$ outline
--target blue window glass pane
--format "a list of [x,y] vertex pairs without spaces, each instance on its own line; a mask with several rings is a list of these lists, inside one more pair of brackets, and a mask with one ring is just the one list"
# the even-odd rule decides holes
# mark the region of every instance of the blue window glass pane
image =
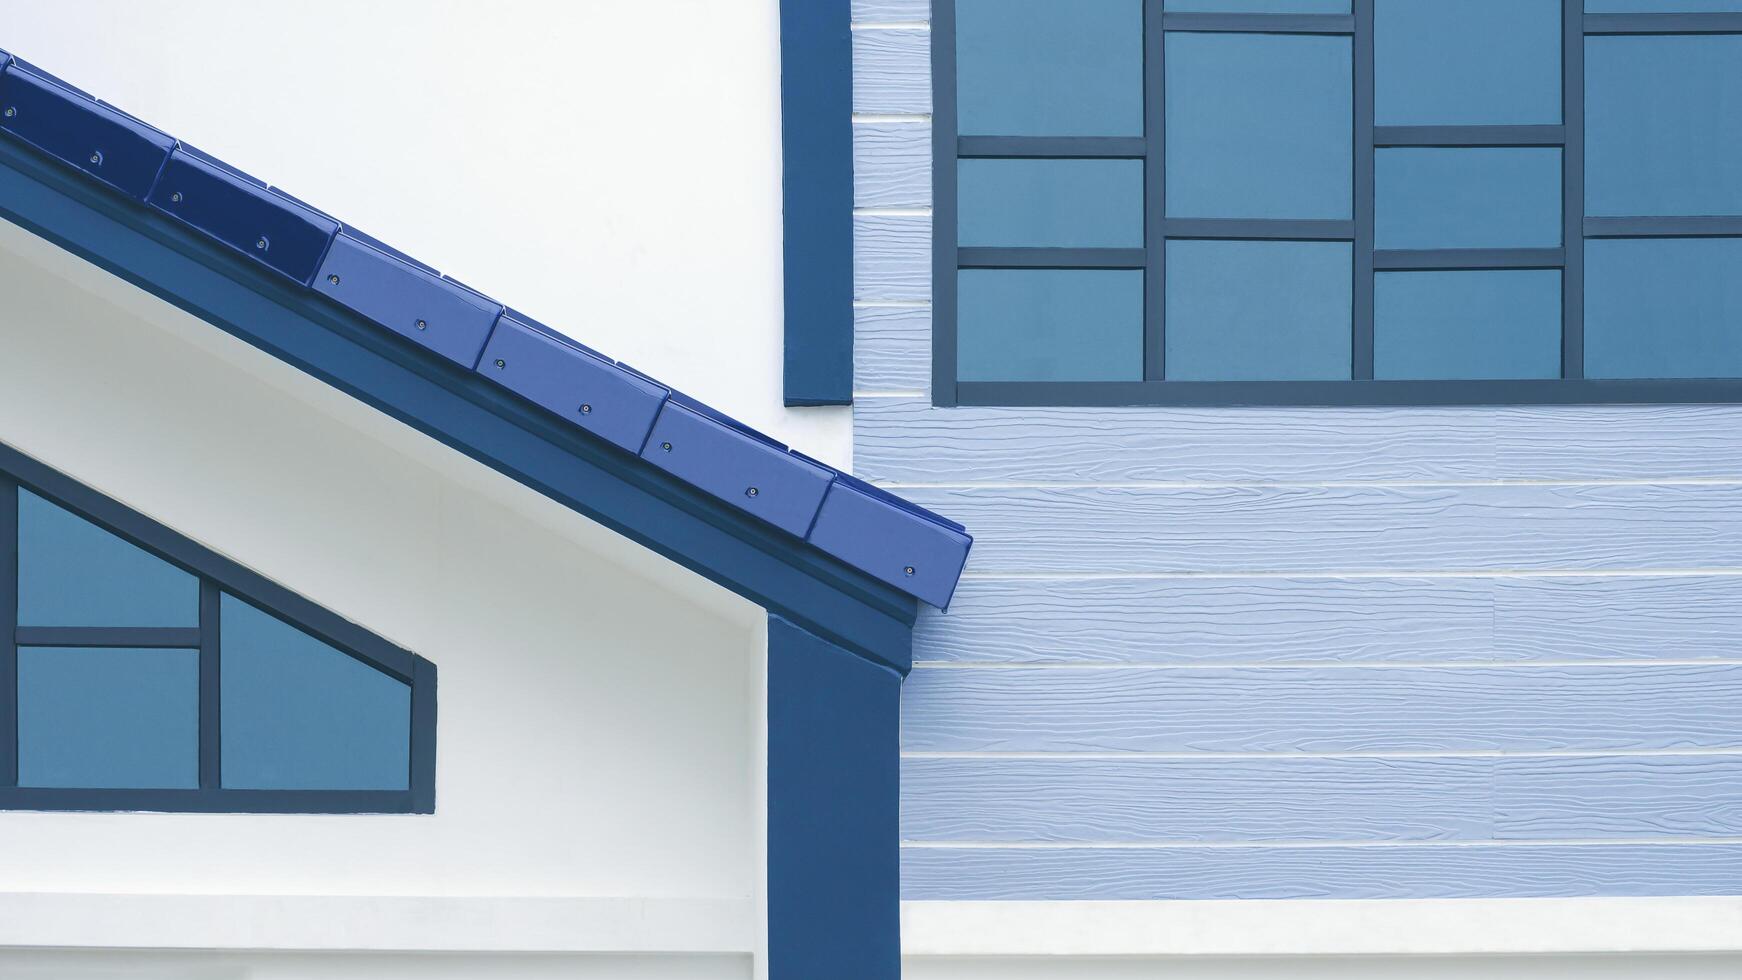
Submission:
[[1343,380],[1351,377],[1352,311],[1351,305],[1352,247],[1344,242],[1171,241],[1167,243],[1166,338],[1165,373],[1168,380]]
[[1375,122],[1380,125],[1452,125],[1553,124],[1561,121],[1562,94],[1561,75],[1562,11],[1560,0],[1375,0]]
[[1552,379],[1561,376],[1561,273],[1557,270],[1498,270],[1484,271],[1381,272],[1375,275],[1374,371],[1377,379],[1398,380]]
[[171,789],[198,787],[198,652],[184,649],[58,648],[18,648],[18,762],[20,786],[108,789]]
[[1742,378],[1742,239],[1700,239],[1591,240],[1586,243],[1585,374],[1593,378]]
[[1585,0],[1585,13],[1688,13],[1711,12],[1742,12],[1742,0]]
[[222,782],[226,788],[261,789],[391,790],[407,788],[409,775],[410,686],[227,594],[220,602]]
[[198,583],[195,577],[25,489],[18,493],[18,613],[20,626],[84,626],[187,627],[198,626]]
[[1586,193],[1588,215],[1742,215],[1742,128],[1733,123],[1742,111],[1742,36],[1624,36],[1587,38]]
[[1142,0],[957,0],[956,26],[958,129],[964,135],[1025,136],[1140,136],[1143,129]]
[[963,381],[1055,381],[1140,380],[1142,372],[1144,273],[1134,270],[998,270],[966,269],[958,274],[958,376]]
[[1166,39],[1166,125],[1167,213],[1181,217],[1342,219],[1352,214],[1352,53],[1347,37],[1246,34],[1170,33]]
[[1351,12],[1350,0],[1165,0],[1165,10],[1169,12],[1197,12],[1347,14]]
[[1488,248],[1557,247],[1561,242],[1561,151],[1557,148],[1398,148],[1377,150],[1375,170],[1375,226],[1377,247],[1384,249]]
[[1139,160],[1003,160],[969,159],[959,161],[958,204],[960,246],[1094,247],[1141,247],[1143,243],[1143,162]]

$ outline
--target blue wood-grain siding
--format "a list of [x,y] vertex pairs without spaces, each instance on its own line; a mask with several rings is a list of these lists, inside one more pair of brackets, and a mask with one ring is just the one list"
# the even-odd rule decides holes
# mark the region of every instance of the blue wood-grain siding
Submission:
[[1742,894],[1742,405],[1449,408],[935,408],[931,405],[930,86],[924,0],[857,0],[855,4],[855,461],[858,474],[970,524],[977,548],[950,612],[922,615],[903,707],[903,893],[910,899],[1395,898]]

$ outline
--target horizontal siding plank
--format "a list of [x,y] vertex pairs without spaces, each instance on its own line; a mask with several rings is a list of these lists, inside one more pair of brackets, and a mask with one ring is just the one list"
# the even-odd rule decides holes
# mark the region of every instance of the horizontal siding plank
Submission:
[[1192,488],[909,488],[902,495],[974,529],[977,545],[968,569],[980,573],[1004,571],[1100,573],[1575,570],[1733,569],[1742,561],[1742,486],[1714,484],[1671,485]]
[[861,208],[909,208],[930,207],[932,200],[932,174],[930,152],[930,125],[923,123],[860,123],[853,126],[855,206]]
[[902,853],[903,898],[909,900],[1151,900],[1174,899],[1365,899],[1707,895],[1734,895],[1742,885],[1742,845],[1715,844],[1488,845],[1418,845],[1291,847],[1272,846],[1124,849],[1095,847],[1021,850],[996,848],[906,848]]
[[915,657],[922,661],[953,662],[1206,665],[1225,664],[1534,662],[1549,661],[1742,659],[1742,576],[1639,576],[1461,577],[1450,578],[964,579],[947,613],[925,609],[915,630]]
[[930,18],[930,0],[853,0],[851,7],[853,23],[892,23],[927,22]]
[[1014,482],[1124,483],[1128,482],[1247,483],[1484,479],[1494,468],[1493,418],[1466,410],[1317,409],[997,408],[934,408],[925,400],[891,400],[865,406],[855,418],[855,473],[874,481],[959,483]]
[[1491,837],[1492,761],[1476,756],[1424,759],[1004,760],[907,758],[902,769],[902,836],[906,841],[1065,842],[1073,843],[1296,840],[1484,840]]
[[1480,579],[988,579],[963,580],[947,613],[924,609],[915,632],[915,659],[950,662],[1170,663],[1174,664],[1429,661],[1481,661],[1495,659],[1492,582]]
[[1742,837],[1742,758],[1726,756],[1633,756],[1629,757],[1579,757],[1499,761],[1496,782],[1495,824],[1497,837],[1516,840],[1681,837]]
[[[929,308],[899,307],[861,307],[855,309],[855,389],[861,391],[928,391],[930,382],[930,346],[931,312]],[[885,399],[867,399],[854,402],[855,419],[869,405]]]
[[860,475],[876,481],[1084,483],[1172,482],[1234,484],[1266,483],[1533,480],[1635,480],[1742,479],[1742,406],[1582,406],[1567,408],[1283,408],[934,408],[924,400],[892,400],[869,407],[855,426],[855,459]]
[[854,218],[855,252],[854,256],[855,298],[864,301],[929,301],[931,292],[930,217],[914,215],[859,215]]
[[1403,668],[1001,668],[916,668],[904,686],[902,747],[909,752],[1071,752],[1368,753],[1502,751],[1625,751],[1742,747],[1742,665],[1663,666]]
[[932,107],[930,76],[930,31],[922,29],[856,30],[853,35],[854,90],[853,95],[853,112],[863,114],[930,114]]

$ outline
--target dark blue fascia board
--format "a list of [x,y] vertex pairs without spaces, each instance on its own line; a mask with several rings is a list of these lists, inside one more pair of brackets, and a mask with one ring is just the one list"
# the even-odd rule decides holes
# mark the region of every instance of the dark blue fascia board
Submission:
[[899,702],[901,678],[773,615],[768,622],[767,912],[769,980],[840,978],[895,980],[900,976],[899,873]]
[[853,382],[852,265],[853,247],[852,74],[849,0],[783,0],[780,4],[784,251],[784,397],[788,406],[850,405]]
[[915,597],[588,433],[480,374],[378,328],[372,321],[297,284],[293,279],[129,199],[105,192],[82,176],[13,142],[0,141],[0,215],[414,428],[704,576],[831,642],[905,673],[911,667],[911,627],[918,611]]

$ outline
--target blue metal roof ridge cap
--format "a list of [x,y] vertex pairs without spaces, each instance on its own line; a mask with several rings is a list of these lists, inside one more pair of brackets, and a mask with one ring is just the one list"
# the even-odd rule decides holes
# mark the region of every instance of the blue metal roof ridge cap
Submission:
[[[574,417],[554,405],[548,376],[537,395],[523,382],[491,378],[522,398],[564,415],[571,426],[628,451],[740,509],[745,510],[912,596],[942,607],[948,604],[960,566],[944,591],[941,582],[912,583],[913,566],[903,575],[891,575],[886,558],[870,559],[880,537],[822,523],[837,489],[949,535],[946,551],[959,545],[963,562],[972,539],[960,525],[821,462],[740,421],[511,308],[275,186],[166,133],[22,59],[0,49],[0,74],[18,71],[89,102],[90,106],[162,137],[167,145],[162,162],[141,194],[135,194],[17,133],[5,133],[36,152],[58,159],[111,190],[143,201],[154,210],[348,308],[379,326],[490,378],[489,367],[504,366],[505,357],[492,361],[488,352],[507,323],[569,350],[582,360],[570,365],[600,371],[645,406],[645,399],[656,396],[652,417],[637,444],[634,428],[606,432],[599,420]],[[680,473],[653,451],[653,439],[670,409],[679,409],[742,437],[747,467],[770,479],[782,472],[771,452],[788,460],[784,481],[801,490],[800,499],[772,512],[757,483],[742,488],[731,474]],[[446,349],[423,336],[425,321],[390,314],[412,294],[434,288],[459,292],[493,311],[480,337]],[[330,271],[341,246],[385,264],[387,280],[364,311],[336,294],[346,276]],[[252,223],[245,229],[238,224],[234,201],[218,215],[181,212],[195,202],[183,193],[190,170],[230,186],[219,192],[254,199],[249,207],[266,215],[240,215]],[[263,219],[294,235],[292,258],[269,255],[273,237],[259,230]],[[887,523],[860,503],[860,514],[871,524]],[[590,416],[593,405],[585,402],[577,410]],[[178,187],[167,186],[179,166]]]

